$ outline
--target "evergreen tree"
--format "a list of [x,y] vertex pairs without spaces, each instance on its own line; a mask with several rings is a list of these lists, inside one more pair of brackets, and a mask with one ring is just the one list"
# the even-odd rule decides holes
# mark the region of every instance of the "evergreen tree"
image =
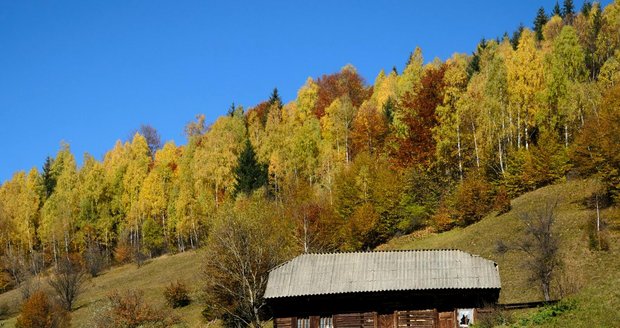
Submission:
[[244,112],[244,110],[242,106],[237,106],[233,101],[227,112],[227,115],[230,117],[236,117],[243,118]]
[[538,41],[542,41],[544,37],[543,36],[543,28],[546,23],[547,23],[548,19],[548,18],[543,7],[540,7],[537,13],[537,15],[534,22],[534,30],[536,34],[536,37]]
[[521,22],[519,26],[519,27],[514,31],[511,39],[510,40],[514,50],[516,50],[520,39],[524,29],[524,26]]
[[54,161],[49,155],[46,159],[42,169],[43,169],[42,177],[43,181],[44,191],[44,198],[46,199],[50,197],[55,187],[56,183],[56,176],[52,170],[52,168]]
[[588,17],[591,11],[593,6],[591,1],[587,0],[583,3],[581,10],[581,13],[586,17]]
[[258,163],[254,149],[248,138],[246,140],[245,145],[243,150],[239,156],[237,166],[234,168],[233,173],[235,177],[234,194],[244,193],[249,194],[254,190],[264,186],[267,182],[267,170],[265,165]]
[[265,126],[270,115],[269,113],[273,111],[274,109],[277,110],[281,110],[283,106],[282,101],[279,95],[277,88],[274,88],[267,102],[266,103],[266,107],[263,115],[261,115],[261,123],[264,127]]
[[282,108],[282,101],[279,95],[277,87],[276,89],[275,87],[270,96],[268,102],[271,106],[275,104],[279,107],[277,108]]
[[406,67],[410,65],[414,60],[415,62],[415,56],[413,51],[412,51],[407,59],[405,66]]
[[559,16],[563,18],[563,14],[559,4],[556,0],[556,3],[552,12],[552,16]]
[[473,53],[472,58],[468,65],[467,70],[468,78],[471,78],[475,73],[479,72],[480,68],[480,53],[486,48],[487,42],[484,38],[483,38],[478,45],[476,51]]
[[390,124],[393,122],[395,110],[396,110],[396,103],[392,97],[389,97],[383,106],[383,111],[386,121]]
[[573,19],[575,15],[574,9],[574,5],[572,0],[564,0],[563,5],[562,12],[562,16],[565,20],[567,24],[572,24]]

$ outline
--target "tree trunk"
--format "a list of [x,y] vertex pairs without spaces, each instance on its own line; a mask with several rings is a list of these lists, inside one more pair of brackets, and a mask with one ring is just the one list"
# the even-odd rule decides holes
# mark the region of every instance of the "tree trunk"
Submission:
[[192,221],[192,229],[194,234],[196,246],[197,248],[199,244],[199,239],[198,237],[197,230],[196,226],[195,221]]
[[543,282],[542,285],[543,292],[546,303],[547,302],[551,300],[550,293],[550,286],[548,282]]
[[190,245],[193,250],[195,248],[194,245],[192,233],[190,232],[189,236],[190,238],[189,237],[190,241]]
[[308,227],[307,216],[305,212],[303,215],[303,226],[304,232],[303,241],[304,253],[308,253],[309,252],[308,241]]
[[53,235],[53,239],[52,241],[53,245],[53,249],[54,261],[56,267],[58,264],[58,260],[57,247],[54,233]]
[[500,167],[502,175],[506,174],[505,173],[505,170],[503,160],[503,154],[502,147],[501,138],[498,138],[498,153],[500,165]]
[[478,150],[476,133],[476,129],[475,125],[472,120],[472,131],[474,142],[475,149],[476,161],[477,168],[480,168],[479,152]]
[[162,225],[164,237],[164,244],[166,248],[166,251],[168,248],[168,236],[166,222],[165,218],[166,218],[164,213],[162,213]]
[[348,134],[348,129],[345,127],[345,135],[345,153],[346,163],[348,163],[350,162],[349,153]]
[[65,251],[65,255],[69,260],[69,253],[68,236],[67,237],[68,232],[66,230],[64,233],[64,239]]
[[215,191],[214,189],[215,197],[215,206],[217,209],[219,201],[218,196],[218,190],[219,184],[216,178],[215,187]]
[[525,147],[527,151],[529,149],[528,134],[528,129],[527,124],[525,124],[524,131],[524,137]]
[[457,122],[457,147],[458,157],[459,173],[460,179],[462,182],[463,178],[463,171],[462,156],[461,149],[460,130],[460,126]]
[[521,132],[520,115],[520,111],[517,111],[517,148],[519,148],[520,150],[521,144]]
[[596,200],[596,208],[597,218],[596,229],[597,233],[600,232],[600,213],[598,197],[597,195]]
[[508,137],[510,146],[514,147],[514,139],[513,122],[512,111],[509,110],[508,112],[509,126]]

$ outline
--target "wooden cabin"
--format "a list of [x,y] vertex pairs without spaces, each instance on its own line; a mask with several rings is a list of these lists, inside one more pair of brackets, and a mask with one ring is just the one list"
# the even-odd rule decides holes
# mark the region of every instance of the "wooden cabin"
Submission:
[[501,287],[498,267],[495,262],[458,250],[410,250],[398,251],[361,252],[301,255],[271,270],[264,297],[273,312],[275,328],[398,328],[404,327],[445,328],[467,327],[477,321],[479,309],[497,303]]

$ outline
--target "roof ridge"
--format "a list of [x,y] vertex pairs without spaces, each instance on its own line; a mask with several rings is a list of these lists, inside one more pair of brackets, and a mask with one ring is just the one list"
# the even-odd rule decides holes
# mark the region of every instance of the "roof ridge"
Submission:
[[457,251],[466,253],[471,254],[460,249],[454,248],[426,248],[424,249],[407,249],[385,250],[379,250],[357,251],[346,251],[324,252],[311,252],[303,253],[297,256],[310,255],[328,255],[349,254],[355,254],[384,253],[412,252],[417,252],[440,251]]

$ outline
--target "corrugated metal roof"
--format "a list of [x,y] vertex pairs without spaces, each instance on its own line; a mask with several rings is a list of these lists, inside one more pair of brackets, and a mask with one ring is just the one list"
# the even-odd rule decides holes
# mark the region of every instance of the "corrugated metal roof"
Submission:
[[389,251],[321,254],[307,254],[301,255],[275,268],[270,272],[264,298],[271,298],[343,293],[439,289],[497,289],[501,288],[498,268],[495,262],[458,250],[411,250],[409,251]]

